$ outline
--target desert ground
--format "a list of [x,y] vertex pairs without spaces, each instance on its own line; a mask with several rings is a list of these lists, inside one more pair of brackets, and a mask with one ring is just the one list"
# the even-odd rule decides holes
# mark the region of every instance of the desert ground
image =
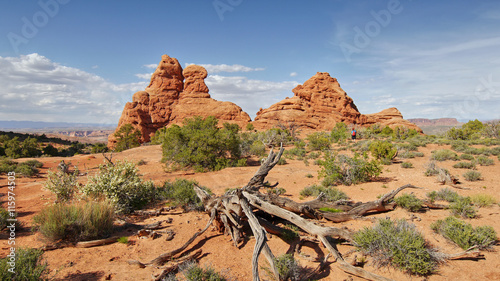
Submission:
[[[127,264],[128,260],[148,261],[185,243],[194,233],[205,227],[210,217],[202,212],[183,213],[179,208],[166,215],[132,218],[136,224],[149,224],[160,220],[173,219],[166,227],[176,232],[174,239],[168,242],[164,237],[139,239],[132,230],[114,234],[129,237],[129,244],[117,243],[89,248],[66,247],[45,252],[44,256],[49,265],[51,273],[55,280],[149,280],[162,270],[152,267],[141,268]],[[40,234],[30,231],[33,216],[46,206],[54,202],[54,195],[42,187],[49,169],[55,169],[61,160],[69,161],[84,173],[95,174],[97,167],[105,161],[101,154],[75,156],[70,158],[36,158],[44,164],[37,178],[17,178],[16,198],[18,217],[24,228],[16,233],[16,246],[21,247],[41,248],[47,243]],[[243,187],[257,170],[258,166],[230,168],[215,172],[197,173],[188,171],[166,172],[161,162],[162,152],[160,146],[144,146],[113,154],[113,161],[125,160],[137,163],[142,160],[146,163],[138,166],[144,179],[150,179],[158,184],[178,178],[195,179],[201,185],[207,187],[220,196],[227,188]],[[430,144],[418,149],[426,156],[403,160],[413,163],[414,168],[404,170],[399,163],[383,166],[383,172],[377,181],[350,186],[337,186],[355,201],[370,201],[405,184],[413,184],[423,189],[406,189],[400,194],[412,192],[420,198],[425,198],[425,193],[445,187],[436,181],[436,177],[425,177],[424,172],[432,150],[451,147],[447,145]],[[238,280],[251,280],[251,258],[255,241],[252,237],[236,248],[230,238],[210,228],[187,249],[202,249],[201,265],[208,265]],[[453,260],[439,266],[438,272],[427,277],[412,276],[390,267],[377,268],[369,258],[363,269],[394,280],[500,280],[500,254],[498,245],[493,247],[493,251],[484,251],[485,260]],[[337,227],[345,227],[351,230],[359,230],[366,226],[370,226],[379,218],[405,219],[414,223],[429,243],[446,253],[459,253],[461,249],[430,229],[430,224],[449,215],[449,210],[429,210],[425,212],[411,213],[401,208],[389,212],[369,215],[361,219],[336,224],[326,221],[320,223]],[[305,187],[322,181],[317,177],[319,169],[312,159],[307,166],[303,161],[287,159],[288,164],[275,166],[267,178],[270,183],[279,182],[279,187],[285,188],[287,197],[297,201],[305,201],[313,198],[300,199],[299,192]],[[491,166],[477,166],[484,179],[476,182],[464,182],[462,175],[465,170],[452,168],[454,161],[438,162],[438,166],[449,169],[451,173],[460,177],[466,189],[454,189],[461,195],[488,194],[500,199],[500,164],[497,157],[492,157],[496,163]],[[492,207],[480,208],[478,218],[465,220],[475,226],[490,225],[500,234],[500,206],[496,203]],[[329,265],[318,280],[365,280],[341,271],[330,256]],[[269,244],[274,254],[278,255],[292,251],[294,246],[285,242],[277,236],[269,235]],[[328,253],[322,246],[310,244],[302,250],[313,259],[322,258]],[[355,247],[341,244],[338,248],[348,262],[353,258]],[[316,269],[319,263],[297,256],[301,265]],[[0,236],[1,253],[5,256],[8,248],[5,231]],[[7,193],[6,176],[2,175],[0,189],[1,194]],[[261,257],[259,264],[266,266],[265,258]],[[81,176],[80,181],[84,183],[87,176]],[[312,178],[305,176],[312,173]]]

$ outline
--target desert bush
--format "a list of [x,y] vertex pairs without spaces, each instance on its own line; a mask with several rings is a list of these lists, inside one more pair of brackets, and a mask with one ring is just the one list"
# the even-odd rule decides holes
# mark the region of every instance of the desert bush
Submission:
[[339,123],[336,123],[330,134],[330,136],[333,142],[336,143],[341,143],[346,141],[349,137],[349,133],[348,128],[346,124],[342,122],[337,122]]
[[414,167],[412,163],[410,162],[403,162],[402,164],[401,162],[401,167],[404,168],[412,168]]
[[401,151],[414,151],[412,152],[418,151],[418,147],[413,143],[400,142],[395,145],[398,150]]
[[274,262],[279,275],[279,281],[300,281],[300,274],[302,270],[297,260],[293,256],[292,254],[284,254],[274,258]]
[[56,202],[60,203],[65,202],[72,200],[75,193],[79,190],[78,176],[79,172],[76,168],[72,173],[66,173],[59,170],[55,172],[49,170],[47,176],[47,180],[44,185],[45,188],[50,191],[56,195]]
[[403,194],[403,195],[396,197],[395,200],[396,204],[401,207],[407,210],[412,212],[416,212],[422,209],[423,205],[423,202],[413,194]]
[[420,275],[428,275],[435,271],[438,264],[438,260],[433,249],[429,248],[428,244],[420,233],[416,229],[414,225],[410,224],[404,220],[392,221],[389,219],[380,219],[377,225],[371,228],[365,228],[354,235],[354,241],[356,245],[363,253],[374,257],[375,263],[380,266],[391,264],[411,274]]
[[400,126],[399,126],[394,129],[392,134],[392,138],[398,140],[405,140],[412,137],[419,134],[418,133],[415,129],[410,129],[406,127]]
[[309,173],[307,175],[306,173],[306,178],[313,178],[313,175]]
[[306,150],[303,148],[294,147],[284,151],[283,155],[290,158],[291,159],[295,159],[296,156],[299,160],[306,156]]
[[467,160],[471,161],[474,160],[474,156],[470,154],[464,153],[466,154],[461,154],[459,158],[459,159],[463,160]]
[[247,131],[253,131],[255,129],[253,124],[252,123],[248,123],[245,128]]
[[323,132],[315,132],[307,136],[308,144],[309,149],[315,151],[320,151],[329,149],[331,145],[331,141],[329,136],[327,133]]
[[132,148],[140,146],[140,142],[141,134],[139,130],[135,128],[130,124],[125,124],[117,130],[114,134],[116,138],[117,142],[116,141],[115,151],[119,152],[122,151]]
[[99,172],[94,176],[89,176],[87,184],[80,189],[85,196],[96,198],[104,198],[110,201],[118,213],[128,213],[144,206],[154,198],[155,194],[155,187],[152,181],[144,181],[139,177],[138,170],[135,164],[130,162],[120,161],[113,164],[99,165]]
[[320,196],[318,195],[322,193],[325,195],[324,199],[331,202],[336,202],[334,201],[345,199],[349,199],[349,197],[343,192],[334,187],[327,187],[316,185],[311,185],[313,186],[306,187],[302,190],[300,191],[300,195],[304,197],[314,196],[315,197]]
[[4,159],[0,161],[0,173],[4,173],[6,174],[10,172],[15,172],[17,176],[29,177],[33,177],[39,174],[39,168],[43,166],[43,164],[36,160],[31,160],[20,163],[13,161],[9,159]]
[[225,276],[214,269],[208,266],[204,268],[200,267],[196,262],[190,262],[182,266],[181,270],[184,276],[187,281],[223,281],[227,280]]
[[7,257],[0,259],[0,280],[17,280],[37,281],[40,280],[51,280],[48,275],[50,272],[47,262],[43,260],[43,251],[38,249],[28,248],[16,248],[15,273],[9,272],[9,268],[12,268],[8,263],[10,262],[9,257]]
[[458,193],[451,189],[447,187],[443,188],[438,191],[433,191],[429,193],[427,193],[427,197],[432,201],[439,200],[441,200],[449,202],[453,202],[457,201],[460,197]]
[[460,162],[455,164],[454,163],[453,168],[466,169],[474,169],[476,168],[474,163],[470,162]]
[[114,210],[113,206],[106,202],[88,202],[84,204],[56,204],[45,208],[33,218],[34,225],[34,229],[38,231],[50,241],[64,240],[73,241],[78,241],[91,240],[105,237],[109,235],[113,228],[114,214]]
[[489,207],[497,203],[497,202],[496,198],[491,195],[487,194],[476,194],[471,196],[470,197],[472,202],[475,206],[482,207]]
[[185,119],[182,127],[174,125],[166,129],[162,137],[163,161],[172,168],[182,168],[193,167],[196,171],[219,170],[234,165],[241,154],[240,146],[241,140],[238,134],[239,128],[236,124],[225,123],[223,128],[217,127],[218,120],[211,116],[204,119],[197,117]]
[[460,247],[465,250],[469,249],[471,247],[476,246],[480,249],[489,249],[496,243],[497,239],[495,230],[490,226],[480,226],[475,228],[470,224],[463,221],[457,218],[451,216],[443,220],[439,220],[430,225],[435,232],[440,234],[449,240],[455,243]]
[[464,218],[475,218],[477,215],[476,209],[472,206],[472,201],[470,197],[463,197],[459,196],[454,202],[450,203],[449,207],[448,207],[452,213],[452,214],[463,217]]
[[494,160],[485,156],[478,156],[474,162],[480,165],[481,166],[487,166],[494,165]]
[[417,157],[424,157],[424,153],[422,152],[414,152],[414,156]]
[[369,149],[373,157],[374,157],[378,159],[393,159],[397,152],[397,148],[393,146],[393,144],[389,142],[385,141],[375,141],[370,144]]
[[464,178],[468,181],[477,181],[482,179],[482,176],[480,172],[478,171],[470,170],[463,174]]
[[[177,179],[173,182],[166,181],[161,189],[159,187],[157,198],[164,200],[169,200],[171,205],[176,206],[180,206],[187,210],[203,210],[203,206],[200,200],[196,194],[194,190],[194,186],[199,184],[196,181],[184,179]],[[208,188],[202,187],[203,189],[211,194],[212,193]]]
[[446,149],[439,149],[441,150],[432,151],[431,159],[437,161],[454,160],[458,160],[458,157],[456,153],[450,150]]
[[453,182],[452,177],[452,176],[448,170],[443,168],[438,168],[438,173],[436,177],[437,181],[442,184],[446,184],[451,183]]
[[398,157],[402,159],[411,159],[416,157],[415,154],[415,152],[404,150],[402,150],[398,152]]
[[382,169],[381,165],[375,160],[369,161],[366,153],[362,157],[356,154],[352,158],[344,155],[327,154],[329,155],[325,155],[325,159],[320,161],[321,170],[319,172],[320,177],[324,178],[322,184],[326,186],[339,184],[350,185],[370,181],[381,173]]
[[427,167],[425,173],[424,171],[425,176],[434,176],[438,174],[439,174],[439,168],[434,161],[432,161],[427,164]]

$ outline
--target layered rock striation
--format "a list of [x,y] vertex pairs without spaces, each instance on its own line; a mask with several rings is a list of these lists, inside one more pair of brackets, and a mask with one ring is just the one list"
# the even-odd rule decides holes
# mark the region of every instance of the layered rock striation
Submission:
[[[195,65],[188,66],[183,70],[177,59],[165,55],[152,75],[150,83],[144,91],[135,92],[131,101],[126,104],[118,123],[117,130],[126,124],[130,124],[141,132],[141,142],[149,142],[152,135],[160,128],[173,124],[181,124],[185,118],[196,116],[206,117],[215,116],[221,122],[237,123],[241,128],[251,121],[250,116],[234,103],[217,101],[210,97],[209,90],[204,80],[207,76],[207,71],[203,67]],[[108,140],[108,146],[113,149],[117,140],[112,133]]]

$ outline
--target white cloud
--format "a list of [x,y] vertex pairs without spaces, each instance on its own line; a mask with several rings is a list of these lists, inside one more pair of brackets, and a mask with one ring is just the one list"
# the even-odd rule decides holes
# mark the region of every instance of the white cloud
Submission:
[[74,68],[61,65],[35,53],[16,57],[0,57],[0,110],[0,120],[24,120],[52,122],[56,121],[90,123],[116,124],[126,102],[130,100],[133,93],[146,87],[148,83],[144,82],[121,84],[114,84],[94,74]]
[[[264,68],[254,68],[241,65],[237,64],[230,65],[224,64],[219,64],[215,65],[211,64],[197,64],[204,67],[208,72],[209,73],[215,73],[226,72],[230,73],[237,72],[245,72],[262,71],[266,69]],[[186,63],[185,66],[186,67],[193,64],[194,63]]]
[[135,76],[141,79],[148,80],[150,80],[153,73],[143,73],[141,74],[135,74]]
[[143,67],[152,69],[156,69],[158,65],[159,64],[145,64],[147,65],[143,65]]
[[287,81],[279,82],[260,80],[255,80],[240,76],[231,76],[209,75],[205,81],[210,90],[212,98],[223,101],[230,101],[235,103],[238,105],[253,118],[260,108],[266,108],[275,103],[283,99],[287,96],[293,96],[292,89],[300,83],[293,81]]
[[298,73],[296,72],[291,72],[290,75],[292,77],[294,77],[298,75]]

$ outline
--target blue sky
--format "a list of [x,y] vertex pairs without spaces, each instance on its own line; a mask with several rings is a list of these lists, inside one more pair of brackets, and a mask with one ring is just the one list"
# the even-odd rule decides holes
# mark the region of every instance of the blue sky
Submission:
[[190,63],[205,65],[210,74],[206,81],[213,99],[235,102],[253,117],[260,107],[264,108],[293,94],[291,90],[318,72],[327,72],[338,79],[343,89],[351,96],[362,113],[373,113],[389,107],[397,107],[406,118],[430,118],[453,117],[463,119],[500,119],[500,1],[413,1],[409,0],[357,1],[275,1],[245,0],[149,1],[42,0],[38,1],[0,1],[0,120],[60,121],[116,124],[123,108],[134,92],[145,88],[154,69],[163,54],[177,58],[183,67]]

